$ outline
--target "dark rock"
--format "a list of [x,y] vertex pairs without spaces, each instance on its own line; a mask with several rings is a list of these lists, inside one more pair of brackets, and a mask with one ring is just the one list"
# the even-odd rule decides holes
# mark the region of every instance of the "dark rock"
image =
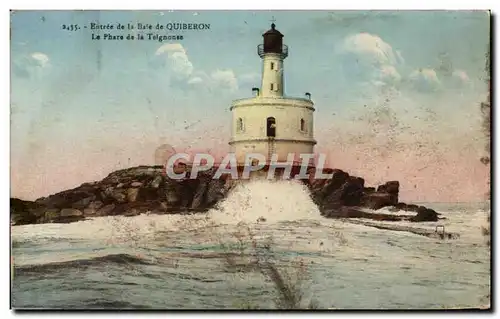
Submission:
[[135,216],[137,216],[141,214],[141,211],[137,209],[133,208],[132,209],[126,210],[123,211],[120,215],[128,217]]
[[417,211],[420,206],[412,204],[408,204],[400,202],[391,207],[392,212],[393,211],[397,211],[401,210],[402,211],[406,211],[417,212]]
[[160,207],[159,207],[162,212],[167,212],[169,208],[168,203],[166,202],[162,202],[164,201],[160,202]]
[[397,204],[397,196],[395,197],[394,195],[387,193],[380,192],[376,191],[378,192],[368,193],[363,195],[361,202],[362,202],[362,206],[365,207],[375,210],[377,210],[384,207],[391,206]]
[[418,205],[410,204],[405,204],[406,206],[404,210],[407,211],[418,211],[419,206]]
[[163,176],[156,176],[151,182],[149,186],[150,187],[155,188],[159,188],[161,184],[163,181]]
[[365,187],[364,189],[364,193],[371,193],[376,191],[374,187]]
[[175,206],[180,205],[181,197],[180,193],[182,188],[181,184],[174,180],[167,180],[164,192],[165,198],[168,204]]
[[75,202],[71,204],[71,207],[75,209],[82,210],[84,209],[94,201],[95,201],[96,197],[93,193],[91,196],[84,198]]
[[390,181],[377,187],[377,192],[383,192],[391,194],[398,194],[399,192],[399,182],[397,181]]
[[116,189],[112,192],[111,196],[115,201],[119,203],[123,203],[126,202],[127,198],[127,196],[125,192],[125,190],[121,189]]
[[111,215],[111,213],[115,208],[116,205],[114,204],[109,204],[99,209],[98,210],[96,214],[98,216],[104,216]]
[[60,216],[60,210],[58,209],[49,209],[44,212],[44,216],[43,221],[41,221],[39,222],[46,223],[51,223],[58,220]]
[[60,211],[59,216],[59,217],[51,221],[61,223],[69,223],[78,221],[83,220],[85,219],[82,212],[80,210],[69,208],[65,208]]
[[95,215],[100,208],[104,206],[103,202],[96,200],[88,205],[87,208],[84,209],[84,215],[87,216]]
[[19,225],[32,224],[37,223],[39,216],[34,212],[42,206],[38,203],[29,201],[25,201],[20,199],[14,198],[10,198],[10,208],[11,224],[15,225]]
[[180,204],[178,207],[182,209],[187,209],[192,207],[192,203],[194,199],[196,192],[196,191],[200,185],[200,180],[198,179],[187,179],[180,181]]
[[324,183],[318,182],[313,185],[315,188],[312,192],[312,196],[313,200],[318,206],[323,207],[330,207],[340,203],[341,197],[345,189],[341,189],[348,179],[350,175],[340,170],[332,170],[330,173],[327,169],[324,173],[333,174],[331,179],[325,181]]
[[438,218],[438,213],[432,209],[427,208],[422,206],[420,206],[417,210],[417,215],[409,219],[413,222],[423,222],[434,221],[438,221],[439,217]]
[[331,179],[327,181],[325,185],[321,191],[321,195],[324,197],[329,195],[330,193],[334,192],[340,188],[346,183],[349,178],[349,174],[343,171],[339,170],[333,170],[332,174],[333,174],[332,178]]
[[83,214],[80,210],[68,208],[67,208],[60,210],[60,217],[78,217],[83,216]]
[[413,216],[401,215],[401,216],[371,212],[367,212],[355,207],[344,206],[334,209],[329,209],[324,212],[322,216],[329,218],[365,218],[382,221],[396,221],[409,220]]
[[159,196],[159,190],[155,188],[145,187],[143,188],[139,188],[138,194],[137,196],[137,200],[142,201],[146,201],[157,200]]
[[345,184],[348,184],[344,188],[341,198],[343,205],[348,206],[355,206],[360,205],[361,199],[363,195],[364,187],[364,179],[357,177],[349,177]]
[[90,197],[94,196],[94,194],[85,191],[75,190],[69,190],[58,194],[50,196],[38,202],[43,205],[48,207],[61,209],[66,208],[72,207],[72,203],[77,203]]
[[115,205],[113,209],[111,210],[110,215],[132,216],[136,216],[147,211],[144,206],[143,208],[139,205],[135,205],[131,203],[122,203],[124,204]]
[[139,193],[139,189],[135,188],[130,188],[128,189],[127,190],[127,201],[130,202],[135,202],[137,198]]
[[320,192],[323,188],[327,182],[329,180],[323,179],[312,179],[314,180],[310,181],[309,186],[310,189],[312,194],[316,194]]

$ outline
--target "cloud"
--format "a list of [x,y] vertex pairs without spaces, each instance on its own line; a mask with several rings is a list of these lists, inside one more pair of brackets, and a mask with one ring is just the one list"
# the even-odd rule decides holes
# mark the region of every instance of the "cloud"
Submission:
[[190,84],[200,84],[204,82],[202,78],[200,77],[194,77],[190,79],[189,79],[187,83]]
[[343,40],[337,52],[341,58],[342,68],[346,77],[351,80],[363,82],[370,82],[378,86],[383,85],[393,85],[402,79],[397,67],[405,62],[399,51],[394,51],[392,47],[378,36],[367,33],[358,33],[347,37]]
[[[445,89],[463,89],[471,86],[471,82],[466,72],[459,69],[453,70],[450,63],[446,63],[446,59],[442,57],[440,66],[436,68],[429,67],[416,69],[407,66],[401,52],[396,50],[379,36],[368,33],[358,33],[344,38],[337,50],[343,73],[348,83],[360,85],[365,88],[374,88],[376,93],[380,89],[391,89],[416,91],[422,93],[435,93]],[[447,73],[443,71],[443,62],[447,65]]]
[[166,61],[165,61],[169,68],[173,73],[172,75],[179,80],[188,80],[194,69],[193,65],[190,61],[187,55],[186,51],[182,45],[177,43],[169,43],[163,45],[156,50],[155,55],[160,56],[166,55]]
[[463,82],[468,82],[469,80],[469,78],[466,72],[462,70],[455,70],[454,72],[453,70],[452,76],[457,79]]
[[378,36],[367,33],[360,33],[358,34],[352,35],[345,38],[342,45],[342,49],[344,52],[353,54],[367,62],[368,62],[374,65],[395,65],[398,61],[392,47]]
[[155,54],[158,55],[175,52],[182,52],[182,53],[186,54],[186,52],[184,48],[181,44],[177,43],[169,43],[161,46],[156,50]]
[[42,68],[47,67],[49,64],[49,58],[46,54],[38,52],[36,52],[30,55],[36,61],[37,61]]
[[379,76],[378,76],[381,81],[387,83],[396,83],[400,81],[401,80],[401,76],[394,65],[384,65],[380,67],[379,72]]
[[178,75],[182,77],[189,77],[192,73],[194,68],[193,67],[192,63],[191,63],[186,55],[180,52],[175,52],[170,55],[170,59],[169,60],[172,67],[173,72]]
[[13,58],[12,65],[12,70],[13,74],[19,77],[26,78],[36,78],[42,76],[45,71],[50,67],[50,58],[46,54],[39,52],[35,52],[30,54],[24,54]]
[[472,82],[470,79],[468,75],[464,70],[457,69],[452,72],[450,80],[450,83],[449,83],[452,88],[459,89],[471,88],[472,86]]
[[398,50],[394,51],[396,52],[397,62],[398,60],[399,64],[403,64],[401,65],[405,64],[405,60],[402,55],[401,53],[402,52]]
[[233,71],[228,69],[226,70],[217,70],[213,72],[212,71],[211,78],[215,86],[220,88],[227,89],[230,91],[234,92],[234,91],[238,90],[238,81]]
[[171,84],[178,88],[189,89],[195,88],[197,89],[204,88],[211,91],[216,90],[228,90],[232,92],[236,91],[239,87],[237,78],[233,70],[229,69],[219,69],[209,72],[201,70],[197,70],[191,62],[185,49],[180,43],[169,43],[161,46],[155,51],[155,56],[160,57],[166,57],[163,64],[171,71]]
[[421,68],[410,73],[408,79],[411,86],[418,91],[423,92],[435,92],[441,88],[441,82],[437,75],[436,70],[429,68]]

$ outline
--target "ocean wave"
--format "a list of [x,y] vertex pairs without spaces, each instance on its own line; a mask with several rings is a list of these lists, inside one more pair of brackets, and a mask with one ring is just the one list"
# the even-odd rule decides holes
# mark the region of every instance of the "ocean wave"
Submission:
[[[84,302],[86,303],[72,305],[76,308],[82,308],[90,310],[94,309],[98,310],[103,309],[147,309],[152,308],[142,304],[137,304],[129,302],[113,300],[97,299],[86,301]],[[65,305],[64,309],[68,309],[72,308],[71,305]]]
[[152,265],[153,263],[137,256],[133,256],[129,254],[111,254],[107,255],[90,258],[73,260],[61,262],[53,262],[41,264],[37,264],[17,266],[14,267],[14,276],[19,275],[24,275],[32,273],[38,274],[41,273],[45,274],[55,270],[74,268],[83,268],[97,266],[107,266],[111,264],[118,265]]
[[263,180],[251,180],[249,181],[241,181],[218,206],[218,207],[209,211],[209,215],[216,223],[223,224],[237,224],[241,222],[252,223],[256,223],[259,219],[266,222],[277,222],[307,220],[317,220],[322,219],[318,208],[311,199],[309,191],[306,186],[299,181],[293,180],[281,180],[277,181]]
[[69,244],[73,244],[82,242],[82,240],[73,238],[55,237],[47,236],[49,237],[43,237],[21,238],[13,238],[11,241],[11,246],[13,249],[20,248],[33,248],[37,246],[45,246],[52,243],[57,242],[63,242]]
[[85,300],[81,302],[74,303],[66,301],[63,306],[51,305],[26,304],[21,307],[23,310],[36,309],[48,309],[52,310],[59,309],[69,309],[76,310],[83,309],[88,310],[119,309],[149,309],[151,308],[143,304],[139,304],[118,300],[108,300],[101,298],[93,298],[95,299]]

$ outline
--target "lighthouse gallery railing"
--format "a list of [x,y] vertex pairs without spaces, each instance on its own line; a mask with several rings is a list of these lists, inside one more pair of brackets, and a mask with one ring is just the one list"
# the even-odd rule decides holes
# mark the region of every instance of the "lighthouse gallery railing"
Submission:
[[[273,54],[280,54],[282,59],[284,59],[288,57],[288,46],[284,44],[282,46],[282,52],[280,53],[277,52]],[[263,44],[259,44],[257,47],[258,54],[261,58],[267,53],[265,52],[264,51],[264,46]],[[274,53],[272,52],[266,52],[269,53]]]

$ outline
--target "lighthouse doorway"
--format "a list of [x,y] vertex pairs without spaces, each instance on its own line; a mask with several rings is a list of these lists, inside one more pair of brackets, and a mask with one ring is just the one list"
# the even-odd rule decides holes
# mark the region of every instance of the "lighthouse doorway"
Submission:
[[268,117],[267,120],[267,137],[276,137],[276,121],[274,117]]

